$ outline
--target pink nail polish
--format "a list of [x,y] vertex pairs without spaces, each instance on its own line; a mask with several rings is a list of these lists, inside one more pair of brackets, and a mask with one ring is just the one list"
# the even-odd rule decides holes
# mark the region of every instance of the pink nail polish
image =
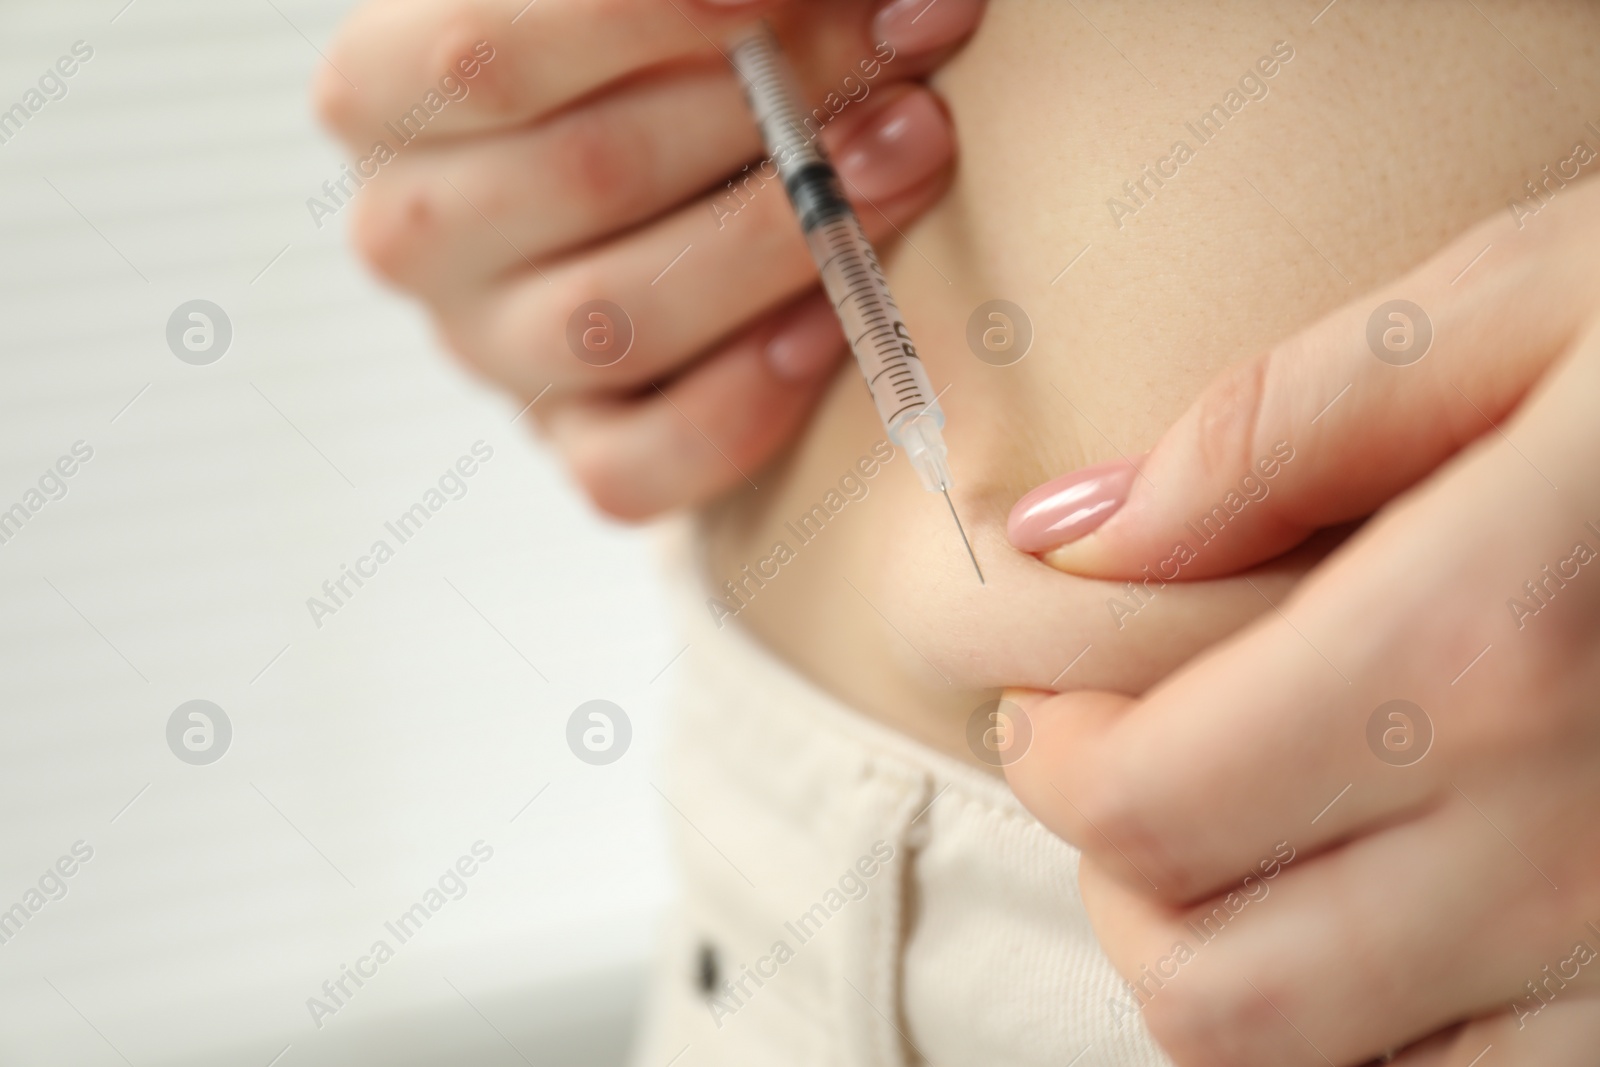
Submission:
[[892,103],[870,121],[864,129],[854,133],[837,154],[837,167],[852,195],[871,200],[897,195],[930,178],[953,157],[955,145],[946,116],[927,91],[916,91]]
[[1030,553],[1041,553],[1080,539],[1100,526],[1125,503],[1137,471],[1130,461],[1119,459],[1083,468],[1038,486],[1020,499],[1010,513],[1007,529],[1008,538],[1017,549]]
[[898,53],[913,54],[932,51],[961,40],[975,27],[982,13],[983,0],[893,0],[880,10],[873,24],[873,41],[887,43]]

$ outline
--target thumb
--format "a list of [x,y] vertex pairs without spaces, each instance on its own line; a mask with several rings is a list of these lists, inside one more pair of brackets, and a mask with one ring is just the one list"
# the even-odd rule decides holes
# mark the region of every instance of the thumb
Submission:
[[1424,477],[1514,409],[1534,382],[1574,339],[1600,296],[1600,257],[1593,251],[1600,228],[1600,182],[1590,182],[1521,231],[1502,217],[1481,225],[1397,282],[1345,306],[1286,342],[1223,372],[1144,456],[1085,467],[1035,488],[1014,505],[1007,527],[1011,542],[1061,570],[1090,577],[1132,579],[1149,572],[1166,581],[1228,575],[1283,553],[1318,529],[1365,517]]

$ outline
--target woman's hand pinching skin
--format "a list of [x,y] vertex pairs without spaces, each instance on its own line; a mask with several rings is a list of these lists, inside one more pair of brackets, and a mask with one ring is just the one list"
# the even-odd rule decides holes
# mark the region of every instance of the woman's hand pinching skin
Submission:
[[1032,725],[1032,748],[1006,768],[1015,791],[1045,824],[1083,850],[1082,890],[1097,931],[1130,987],[1127,997],[1181,1067],[1347,1067],[1407,1046],[1396,1063],[1461,1067],[1521,1064],[1558,1067],[1594,1064],[1600,1045],[1600,394],[1600,182],[1576,183],[1521,227],[1503,215],[1478,227],[1413,272],[1223,376],[1137,465],[1115,464],[1035,490],[1012,517],[1020,546],[1073,574],[1133,581],[1139,597],[1159,597],[1164,583],[1236,573],[1294,546],[1316,529],[1372,518],[1256,624],[1201,656],[1137,700],[1113,693],[1009,693]]
[[744,480],[796,434],[846,348],[779,182],[760,176],[761,144],[736,78],[716,43],[754,18],[772,17],[818,110],[811,116],[873,235],[888,236],[938,200],[949,178],[955,142],[941,104],[918,82],[976,26],[983,0],[946,0],[918,19],[923,3],[823,0],[800,7],[775,0],[375,0],[356,11],[338,35],[316,88],[320,114],[345,143],[364,182],[350,195],[355,242],[380,275],[423,299],[449,348],[530,408],[595,503],[614,515],[634,519],[705,500]]

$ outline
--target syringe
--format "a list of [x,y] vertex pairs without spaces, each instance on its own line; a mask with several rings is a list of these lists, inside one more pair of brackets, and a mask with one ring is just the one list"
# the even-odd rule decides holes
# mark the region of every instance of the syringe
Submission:
[[767,149],[797,213],[825,289],[835,309],[891,442],[904,451],[926,491],[943,493],[981,583],[983,574],[948,493],[952,483],[942,431],[944,416],[923,365],[891,293],[874,250],[858,218],[843,194],[840,179],[816,138],[805,127],[796,87],[775,37],[766,23],[758,23],[732,42],[731,61],[742,78]]

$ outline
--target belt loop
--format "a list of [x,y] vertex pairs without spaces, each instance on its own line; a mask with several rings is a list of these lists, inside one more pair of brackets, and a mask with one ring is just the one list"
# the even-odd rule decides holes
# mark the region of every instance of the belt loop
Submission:
[[875,760],[856,797],[853,832],[846,836],[857,844],[855,853],[847,861],[865,886],[865,895],[844,907],[846,919],[835,1000],[837,1016],[842,1025],[840,1047],[845,1056],[843,1067],[910,1067],[910,1061],[902,1007],[902,966],[905,950],[908,905],[913,899],[913,862],[923,831],[914,824],[933,796],[929,776]]

